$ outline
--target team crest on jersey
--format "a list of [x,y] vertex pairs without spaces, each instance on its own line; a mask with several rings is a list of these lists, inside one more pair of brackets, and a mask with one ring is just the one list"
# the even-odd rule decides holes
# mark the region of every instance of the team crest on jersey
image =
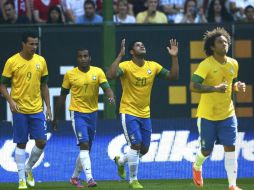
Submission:
[[232,66],[230,69],[230,74],[233,75],[234,74],[234,70]]
[[40,70],[40,64],[36,64],[36,70]]
[[152,73],[151,69],[148,69],[147,73],[150,75]]
[[96,80],[96,76],[94,76],[96,75],[92,76],[92,80]]

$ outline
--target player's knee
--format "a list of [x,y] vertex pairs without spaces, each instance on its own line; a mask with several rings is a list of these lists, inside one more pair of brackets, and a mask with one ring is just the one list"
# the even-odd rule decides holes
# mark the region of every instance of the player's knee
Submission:
[[21,143],[23,144],[18,143],[17,146],[17,147],[21,149],[25,149],[26,148],[26,144]]
[[80,150],[89,150],[90,148],[89,143],[87,142],[82,142],[78,145],[80,146]]
[[36,146],[40,149],[44,149],[46,145],[46,141],[44,140],[36,140]]
[[213,150],[201,150],[201,153],[204,154],[202,155],[206,157],[210,155],[212,151]]
[[224,151],[227,152],[234,152],[235,150],[235,146],[224,146]]
[[149,149],[144,147],[142,147],[140,151],[140,154],[145,155],[147,153]]
[[141,144],[133,144],[132,146],[131,144],[131,149],[140,151],[141,147]]

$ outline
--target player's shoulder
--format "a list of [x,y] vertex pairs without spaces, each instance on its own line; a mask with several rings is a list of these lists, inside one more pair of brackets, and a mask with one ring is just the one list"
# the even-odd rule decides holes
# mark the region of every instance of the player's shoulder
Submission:
[[125,60],[127,61],[123,61],[119,63],[119,66],[124,67],[130,64],[131,61],[132,63],[132,60]]
[[90,66],[90,70],[95,72],[99,73],[103,72],[102,68],[94,66]]
[[42,62],[45,62],[45,58],[42,56],[38,54],[34,54],[34,58]]
[[239,62],[235,59],[231,57],[227,57],[227,62],[232,63],[230,64],[237,65],[238,63]]
[[19,53],[17,53],[13,55],[7,59],[7,62],[16,62],[14,61],[21,57]]

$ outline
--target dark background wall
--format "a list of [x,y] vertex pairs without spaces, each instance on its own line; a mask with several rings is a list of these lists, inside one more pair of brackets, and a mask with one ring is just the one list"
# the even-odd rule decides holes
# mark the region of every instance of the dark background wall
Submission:
[[[188,89],[191,73],[191,64],[197,64],[204,58],[201,56],[192,57],[191,52],[194,51],[201,52],[202,46],[191,46],[192,42],[201,42],[205,31],[217,27],[217,25],[212,25],[207,25],[126,25],[116,26],[116,40],[117,54],[120,47],[121,39],[126,38],[126,44],[134,40],[138,40],[143,41],[147,49],[147,59],[156,61],[166,68],[170,68],[171,59],[167,52],[166,48],[171,38],[176,38],[179,42],[180,79],[175,82],[170,82],[157,79],[153,88],[151,100],[151,113],[153,118],[188,117],[192,117],[197,105]],[[21,47],[20,37],[23,31],[30,30],[37,31],[41,37],[40,47],[38,53],[45,57],[48,63],[49,75],[49,87],[60,87],[62,82],[63,77],[60,73],[60,66],[75,66],[76,62],[76,50],[81,47],[85,47],[89,48],[92,56],[92,64],[105,69],[102,57],[102,26],[48,26],[0,27],[0,65],[3,66],[7,58],[19,51]],[[229,25],[221,25],[232,35],[233,39],[232,47],[229,52],[229,56],[236,58],[239,62],[240,67],[239,78],[247,83],[248,87],[248,94],[244,97],[239,97],[237,105],[240,109],[239,116],[248,117],[253,117],[253,98],[252,87],[254,83],[254,75],[251,73],[254,69],[253,47],[254,37],[254,25],[237,24]],[[176,102],[174,98],[170,98],[169,87],[179,87],[185,91],[178,96],[185,101]],[[6,104],[4,100],[0,98],[0,120],[6,119]],[[121,88],[118,80],[116,87],[116,94],[118,103],[119,103],[121,92]],[[124,60],[129,59],[127,51]],[[100,119],[104,115],[100,112]],[[241,100],[247,98],[248,101]],[[242,50],[247,47],[246,51]],[[179,91],[174,92],[179,94]]]

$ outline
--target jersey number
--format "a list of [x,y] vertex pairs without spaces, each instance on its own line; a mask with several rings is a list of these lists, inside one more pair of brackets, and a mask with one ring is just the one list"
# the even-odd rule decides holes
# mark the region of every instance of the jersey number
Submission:
[[88,84],[84,84],[84,92],[86,93],[88,86]]
[[139,87],[144,86],[146,85],[146,78],[145,77],[143,78],[137,77],[136,80],[136,86],[141,86]]
[[32,73],[30,72],[28,72],[26,76],[28,81],[30,81],[32,77]]

